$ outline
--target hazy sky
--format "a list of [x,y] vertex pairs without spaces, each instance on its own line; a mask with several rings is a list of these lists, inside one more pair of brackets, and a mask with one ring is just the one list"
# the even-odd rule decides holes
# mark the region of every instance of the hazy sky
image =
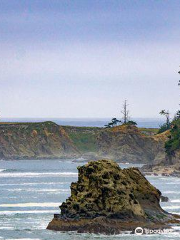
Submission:
[[169,109],[172,114],[179,108],[180,98],[180,89],[177,85],[179,78],[178,73],[180,62],[180,0],[136,0],[34,0],[0,0],[0,117],[109,117],[114,116],[119,117],[122,104],[124,99],[128,99],[131,116],[138,117],[157,117],[160,109]]

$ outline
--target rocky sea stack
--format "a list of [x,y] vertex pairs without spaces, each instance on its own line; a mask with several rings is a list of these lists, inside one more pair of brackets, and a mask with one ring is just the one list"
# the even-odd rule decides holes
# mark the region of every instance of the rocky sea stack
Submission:
[[52,230],[63,231],[72,231],[109,234],[118,234],[125,230],[133,231],[137,227],[145,227],[158,228],[167,227],[168,223],[178,222],[176,216],[166,213],[160,206],[160,202],[161,192],[149,183],[137,168],[121,169],[118,164],[110,160],[99,160],[90,162],[84,166],[78,167],[78,181],[71,184],[71,196],[60,206],[61,214],[55,216],[55,217],[49,224],[47,228]]

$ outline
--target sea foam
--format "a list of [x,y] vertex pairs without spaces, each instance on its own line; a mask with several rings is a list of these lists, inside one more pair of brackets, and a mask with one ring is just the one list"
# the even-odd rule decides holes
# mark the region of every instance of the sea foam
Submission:
[[0,211],[0,215],[8,215],[23,214],[43,214],[47,213],[52,214],[57,213],[57,210],[28,210],[30,211],[26,210],[28,211]]
[[74,177],[78,176],[78,174],[73,172],[45,172],[47,173],[43,172],[44,173],[36,172],[27,172],[19,173],[21,172],[17,173],[18,172],[8,173],[3,172],[1,173],[0,174],[0,178],[5,177],[11,178],[14,177],[40,177],[47,176],[45,177],[51,176],[49,177],[56,176],[61,176],[70,177]]
[[13,208],[16,207],[20,208],[23,207],[21,208],[30,207],[59,207],[57,206],[61,205],[61,203],[55,202],[46,202],[42,203],[42,202],[40,203],[30,202],[28,203],[23,203],[7,204],[0,204],[0,207],[9,207]]

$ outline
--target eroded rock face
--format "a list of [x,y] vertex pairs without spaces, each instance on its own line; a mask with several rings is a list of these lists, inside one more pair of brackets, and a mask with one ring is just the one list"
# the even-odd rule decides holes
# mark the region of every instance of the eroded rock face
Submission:
[[[128,231],[128,223],[133,222],[140,223],[162,223],[173,218],[171,215],[162,210],[159,203],[161,195],[160,191],[150,184],[137,168],[121,169],[115,161],[107,160],[100,160],[95,162],[90,162],[87,164],[78,168],[78,181],[71,184],[71,196],[60,206],[61,214],[59,219],[55,219],[48,225],[48,229],[68,231],[71,230],[76,230],[80,232],[95,232],[95,233],[103,231],[109,226],[111,230],[114,225],[114,233],[120,232],[124,226],[124,222]],[[108,234],[112,231],[108,230]]]
[[[99,216],[105,216],[113,218],[125,218],[135,216],[145,217],[144,203],[148,204],[152,207],[152,202],[154,208],[159,208],[159,204],[160,192],[151,185],[138,170],[134,168],[121,170],[117,163],[109,160],[100,160],[102,161],[91,162],[83,166],[78,168],[79,173],[78,182],[71,184],[71,197],[64,202],[60,207],[62,216],[73,218],[76,217],[88,217],[93,218]],[[142,198],[146,195],[146,199]]]
[[113,128],[105,129],[99,133],[97,143],[98,141],[99,155],[105,158],[113,159],[117,160],[121,162],[144,163],[148,163],[149,164],[154,162],[158,162],[165,158],[165,151],[164,146],[165,142],[165,138],[160,136],[148,136],[143,134],[137,127],[129,125],[121,125]]
[[0,159],[36,159],[51,158],[72,157],[80,154],[69,137],[63,128],[56,124],[52,122],[40,122],[38,123],[10,123],[6,124],[0,123]]

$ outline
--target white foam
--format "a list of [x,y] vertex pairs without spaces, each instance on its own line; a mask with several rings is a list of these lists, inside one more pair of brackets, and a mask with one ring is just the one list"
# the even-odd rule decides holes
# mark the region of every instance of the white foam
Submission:
[[28,188],[30,189],[26,188],[24,189],[18,188],[14,188],[16,189],[9,189],[6,191],[11,192],[55,192],[59,193],[64,192],[68,192],[71,190],[67,189],[40,189]]
[[177,180],[172,182],[168,182],[165,184],[170,185],[179,185],[180,184],[180,180],[179,179]]
[[[172,212],[170,213],[179,215],[180,213],[178,212]],[[180,219],[179,218],[179,220],[180,220]]]
[[30,210],[28,211],[0,211],[0,215],[8,215],[23,214],[40,214],[49,213],[54,214],[52,213],[57,213],[57,210]]
[[0,169],[0,172],[3,172],[7,169]]
[[58,186],[56,185],[70,184],[70,182],[36,182],[38,183],[34,182],[36,183],[8,183],[0,184],[0,186],[24,186],[28,185],[26,186],[37,185],[54,185]]
[[30,203],[24,203],[8,204],[0,204],[0,207],[10,207],[14,208],[12,207],[17,207],[21,208],[22,206],[22,208],[29,207],[58,207],[58,206],[62,204],[60,203],[50,202],[38,203],[28,202]]
[[180,199],[174,199],[176,200],[171,200],[171,202],[176,203],[180,203]]
[[12,239],[5,239],[8,240],[42,240],[38,238],[20,238],[16,239],[12,238],[14,239],[10,238]]
[[14,230],[14,227],[0,227],[0,230]]
[[171,210],[176,209],[180,209],[180,206],[166,206],[162,208],[165,209],[170,209],[168,210],[173,209]]
[[15,172],[17,173],[12,172],[14,173],[1,172],[3,173],[0,173],[0,178],[5,177],[17,177],[15,178],[20,177],[35,177],[50,176],[63,176],[67,177],[70,176],[68,177],[78,176],[78,174],[73,172],[51,172],[41,173],[35,172],[37,173],[31,172],[19,173]]
[[163,194],[179,194],[179,192],[177,191],[164,191]]
[[172,228],[176,230],[180,230],[180,226],[172,226]]

